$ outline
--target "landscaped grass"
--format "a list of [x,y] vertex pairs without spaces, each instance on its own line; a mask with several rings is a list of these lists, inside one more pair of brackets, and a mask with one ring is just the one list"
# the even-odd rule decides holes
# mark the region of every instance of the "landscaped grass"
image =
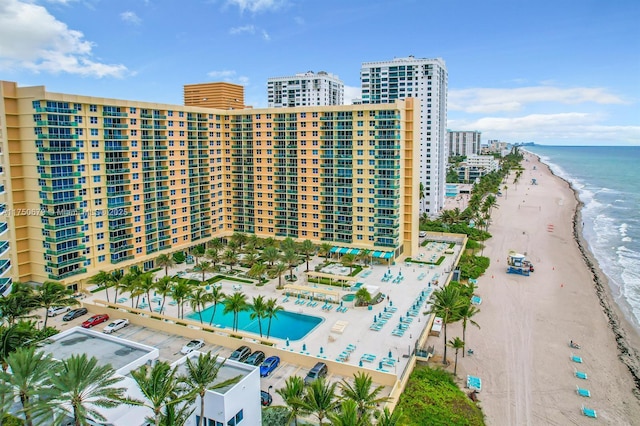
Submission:
[[479,407],[456,385],[452,374],[440,369],[433,369],[426,366],[416,365],[410,377],[405,390],[402,394],[396,410],[401,408],[403,415],[399,424],[405,426],[443,425],[460,426],[485,426],[484,416]]

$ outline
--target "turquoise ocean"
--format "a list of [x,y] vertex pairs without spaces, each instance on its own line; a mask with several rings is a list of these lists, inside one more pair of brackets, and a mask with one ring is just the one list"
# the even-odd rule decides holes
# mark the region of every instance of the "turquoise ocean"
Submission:
[[580,199],[584,204],[582,211],[582,219],[584,223],[584,238],[603,272],[608,277],[614,299],[634,327],[640,332],[640,146],[631,147],[613,146],[536,146],[526,146],[526,150],[540,156],[541,160],[548,165],[555,174],[571,183],[578,193]]

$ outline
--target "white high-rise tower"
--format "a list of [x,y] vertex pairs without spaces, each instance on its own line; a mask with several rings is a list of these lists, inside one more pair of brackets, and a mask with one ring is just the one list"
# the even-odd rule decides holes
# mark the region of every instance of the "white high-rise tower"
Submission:
[[419,98],[420,108],[420,180],[423,190],[420,202],[420,213],[426,213],[430,216],[437,216],[444,205],[447,161],[448,157],[447,130],[447,105],[448,73],[444,60],[440,58],[432,59],[421,59],[411,56],[387,61],[362,63],[361,75],[362,103],[386,103],[409,97]]
[[344,105],[344,84],[337,76],[323,71],[316,73],[309,71],[309,72],[297,74],[295,76],[281,77],[272,77],[267,80],[268,98],[268,107],[277,107],[317,106]]

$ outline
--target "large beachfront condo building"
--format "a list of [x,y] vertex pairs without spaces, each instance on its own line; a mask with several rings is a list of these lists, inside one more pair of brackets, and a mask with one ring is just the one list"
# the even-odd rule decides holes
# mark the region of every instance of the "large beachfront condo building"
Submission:
[[382,104],[392,102],[398,99],[416,98],[416,107],[419,111],[419,184],[423,189],[419,204],[420,213],[426,213],[430,216],[436,216],[444,206],[446,174],[448,157],[448,149],[446,136],[448,72],[443,59],[421,59],[410,56],[387,61],[362,63],[361,72],[362,104]]
[[463,156],[467,157],[473,155],[481,155],[481,131],[461,131],[447,130],[449,156]]
[[237,232],[277,238],[310,239],[313,243],[372,250],[390,259],[417,251],[418,193],[419,142],[416,128],[417,112],[412,99],[385,104],[314,107],[225,110],[110,99],[47,92],[43,86],[19,87],[13,82],[0,82],[0,179],[2,264],[6,276],[23,282],[53,280],[76,284],[102,270],[107,271],[137,265],[150,269],[158,255],[186,249]]
[[272,77],[267,80],[267,85],[268,107],[277,107],[324,106],[344,104],[344,84],[337,76],[323,71],[316,73],[310,71],[305,73],[301,73],[286,77]]

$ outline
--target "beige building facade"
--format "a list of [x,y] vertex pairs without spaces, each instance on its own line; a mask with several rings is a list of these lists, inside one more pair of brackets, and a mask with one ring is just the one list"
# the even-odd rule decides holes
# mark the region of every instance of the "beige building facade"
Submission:
[[419,117],[412,98],[384,104],[230,110],[109,99],[47,92],[43,86],[19,87],[13,82],[0,82],[0,106],[0,205],[0,249],[5,242],[8,248],[0,254],[0,270],[7,265],[2,279],[39,282],[55,280],[70,284],[80,282],[102,270],[107,271],[138,265],[146,269],[153,268],[157,255],[188,249],[217,237],[227,237],[237,232],[281,239],[288,237],[342,248],[371,250],[379,258],[391,260],[418,251],[419,155]]

